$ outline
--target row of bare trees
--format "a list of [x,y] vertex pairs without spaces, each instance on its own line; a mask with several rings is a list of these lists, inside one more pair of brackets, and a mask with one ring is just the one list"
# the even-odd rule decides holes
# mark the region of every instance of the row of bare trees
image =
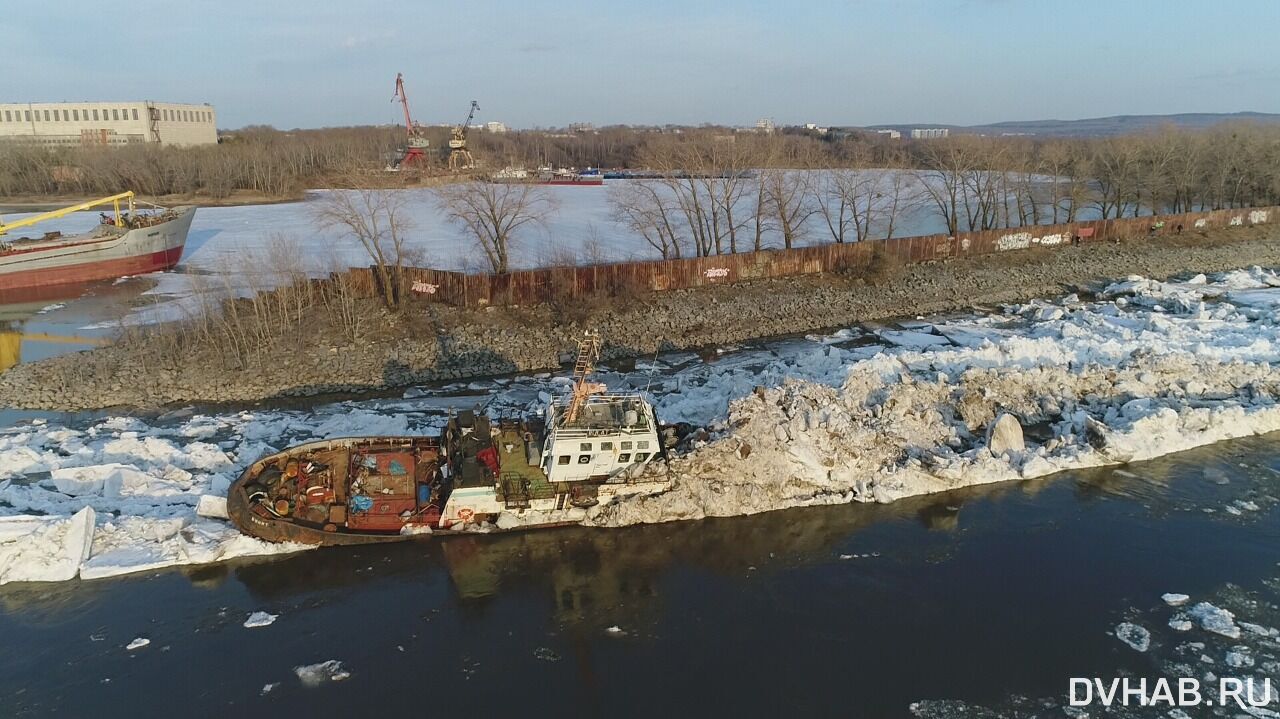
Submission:
[[656,179],[628,181],[609,189],[613,217],[638,235],[664,259],[760,250],[770,243],[788,248],[804,242],[841,242],[893,237],[906,219],[930,217],[949,233],[1019,226],[1280,203],[1280,127],[1231,125],[1198,132],[1173,130],[1096,140],[994,138],[965,135],[900,145],[893,152],[869,142],[846,142],[834,152],[813,138],[706,133],[656,137],[640,148],[639,163],[661,175]]
[[83,196],[112,194],[125,187],[152,196],[177,195],[225,198],[239,190],[269,197],[288,197],[306,189],[324,186],[331,178],[357,168],[380,169],[398,142],[396,133],[386,128],[342,128],[285,132],[253,126],[237,132],[222,144],[187,148],[139,144],[120,147],[67,147],[51,149],[15,143],[0,143],[0,196],[78,195]]

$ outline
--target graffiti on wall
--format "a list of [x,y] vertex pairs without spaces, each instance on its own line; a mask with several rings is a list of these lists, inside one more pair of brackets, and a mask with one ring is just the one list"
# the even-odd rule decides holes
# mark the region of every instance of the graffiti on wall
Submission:
[[1068,241],[1067,235],[1063,233],[1053,233],[1038,237],[1027,231],[1001,235],[996,242],[996,250],[1001,251],[1026,249],[1034,245],[1055,246]]
[[1269,218],[1269,212],[1264,210],[1255,210],[1250,212],[1248,217],[1250,224],[1259,224],[1267,222]]
[[1208,220],[1205,218],[1200,218],[1195,221],[1194,226],[1196,228],[1205,228],[1208,224]]
[[1027,232],[1018,232],[1000,236],[996,242],[996,250],[1003,251],[1025,249],[1031,245],[1032,237],[1031,233]]

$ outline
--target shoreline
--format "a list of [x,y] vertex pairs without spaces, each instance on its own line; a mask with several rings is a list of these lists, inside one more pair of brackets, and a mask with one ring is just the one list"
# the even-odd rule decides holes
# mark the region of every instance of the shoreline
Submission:
[[877,281],[839,275],[812,275],[602,300],[595,306],[462,309],[438,305],[414,304],[382,334],[357,343],[320,343],[298,347],[289,358],[234,370],[188,361],[175,366],[154,366],[113,345],[19,365],[0,375],[0,407],[69,411],[122,407],[155,408],[182,403],[236,404],[297,397],[378,392],[415,385],[558,369],[584,327],[598,327],[606,341],[604,362],[651,356],[660,351],[688,351],[898,318],[931,315],[1020,302],[1095,288],[1102,282],[1134,274],[1160,279],[1191,272],[1214,272],[1258,265],[1280,265],[1280,231],[1265,226],[1188,234],[1184,236],[939,261],[897,268]]

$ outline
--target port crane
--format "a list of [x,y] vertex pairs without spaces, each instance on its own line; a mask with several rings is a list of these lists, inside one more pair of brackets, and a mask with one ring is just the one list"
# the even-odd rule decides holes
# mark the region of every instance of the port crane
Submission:
[[477,101],[472,99],[469,113],[465,121],[459,126],[453,128],[451,138],[448,143],[450,150],[448,158],[448,168],[454,172],[465,169],[471,169],[475,167],[475,161],[467,146],[467,136],[470,125],[476,111],[480,109]]
[[403,109],[406,134],[406,146],[402,155],[393,164],[394,169],[425,166],[428,161],[426,152],[429,147],[429,141],[425,136],[424,128],[412,119],[405,89],[402,73],[397,73],[395,87],[392,102],[400,102]]

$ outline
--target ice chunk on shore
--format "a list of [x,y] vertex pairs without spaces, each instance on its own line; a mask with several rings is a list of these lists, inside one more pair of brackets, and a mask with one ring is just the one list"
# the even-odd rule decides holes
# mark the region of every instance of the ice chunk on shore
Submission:
[[201,495],[196,506],[196,514],[202,517],[218,519],[229,519],[227,507],[227,498],[224,496]]
[[28,516],[0,517],[0,584],[11,582],[65,581],[74,578],[90,552],[94,535],[95,513],[92,508],[86,507],[67,518]]

